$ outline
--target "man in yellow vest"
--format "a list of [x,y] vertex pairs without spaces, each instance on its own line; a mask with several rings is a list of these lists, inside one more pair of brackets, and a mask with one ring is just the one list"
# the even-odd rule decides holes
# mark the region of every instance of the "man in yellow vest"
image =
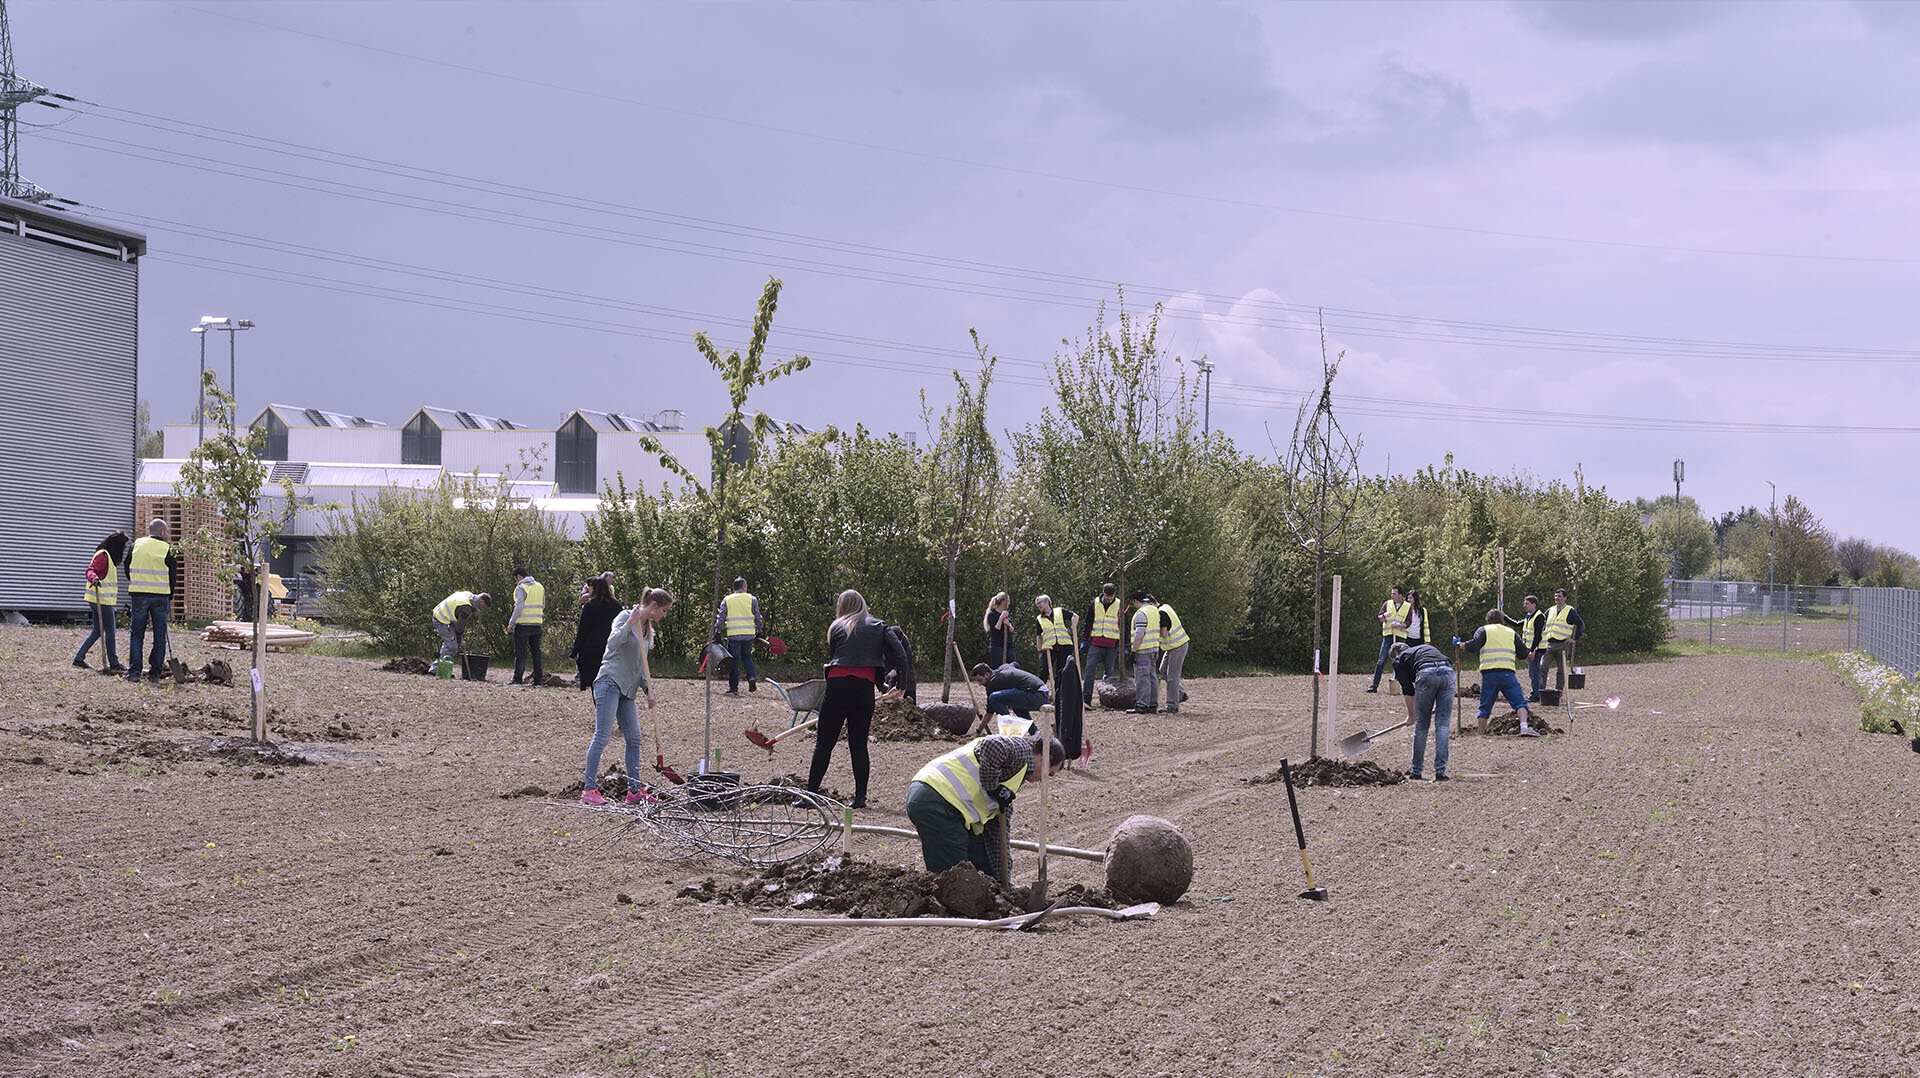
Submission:
[[1503,611],[1495,607],[1487,612],[1486,623],[1466,642],[1454,637],[1454,644],[1479,655],[1480,703],[1477,717],[1480,734],[1486,734],[1495,699],[1504,694],[1509,703],[1521,717],[1520,736],[1539,736],[1530,727],[1530,710],[1515,671],[1521,650],[1518,634],[1507,622]]
[[1165,687],[1166,713],[1173,714],[1178,713],[1180,704],[1185,697],[1182,688],[1182,670],[1189,650],[1190,638],[1174,608],[1164,602],[1158,605],[1161,623],[1161,654],[1160,673]]
[[1382,633],[1379,655],[1373,674],[1372,683],[1366,693],[1376,693],[1389,658],[1392,644],[1408,639],[1412,608],[1401,587],[1395,586],[1390,590],[1390,596],[1377,613],[1376,618],[1381,623]]
[[1071,615],[1064,609],[1055,607],[1049,595],[1036,596],[1036,655],[1040,658],[1042,680],[1051,680],[1069,665],[1074,658],[1075,642],[1079,629],[1077,615]]
[[469,622],[490,605],[490,594],[461,590],[453,593],[436,606],[432,613],[433,626],[441,641],[438,658],[445,660],[464,650],[464,636]]
[[179,571],[178,562],[167,541],[169,530],[165,520],[155,519],[150,522],[147,535],[134,542],[128,564],[128,588],[131,610],[129,666],[125,679],[136,683],[141,680],[141,654],[147,625],[152,623],[153,643],[148,662],[148,679],[157,683],[165,676],[171,596]]
[[1544,676],[1542,668],[1543,644],[1542,636],[1547,615],[1539,609],[1537,597],[1530,594],[1523,599],[1523,614],[1521,618],[1505,617],[1505,623],[1515,628],[1519,634],[1519,647],[1526,656],[1529,674],[1529,703],[1537,703],[1544,684]]
[[1122,603],[1118,598],[1115,585],[1108,583],[1103,586],[1101,594],[1092,601],[1087,622],[1083,699],[1093,700],[1096,680],[1101,676],[1113,677],[1118,669],[1122,642],[1120,624]]
[[1549,660],[1555,664],[1555,689],[1564,692],[1566,670],[1575,645],[1584,632],[1584,622],[1576,609],[1569,605],[1567,591],[1562,588],[1554,591],[1554,605],[1546,611],[1541,636],[1542,661],[1541,680],[1544,686],[1545,664]]
[[990,875],[1005,881],[1004,866],[998,866],[985,838],[988,825],[997,819],[1006,827],[1015,795],[1029,776],[1040,771],[1046,758],[1048,775],[1057,774],[1066,757],[1058,739],[994,735],[978,739],[932,760],[915,775],[907,795],[907,814],[919,834],[926,870],[937,873],[968,860]]
[[1136,590],[1131,594],[1137,606],[1131,622],[1131,646],[1135,661],[1135,705],[1131,713],[1150,714],[1156,713],[1158,697],[1157,664],[1161,647],[1161,626],[1158,607],[1149,593],[1144,590]]
[[532,654],[533,678],[529,685],[540,687],[544,681],[542,646],[544,631],[544,587],[525,568],[515,568],[512,573],[516,582],[510,620],[515,656],[515,668],[510,684],[520,685],[527,665],[528,651]]
[[724,640],[733,660],[729,674],[729,687],[724,694],[737,696],[741,671],[745,671],[750,692],[757,692],[757,672],[754,664],[753,647],[756,639],[764,633],[764,623],[757,597],[748,592],[746,579],[738,577],[733,582],[733,591],[724,597],[717,611],[713,629],[714,638]]

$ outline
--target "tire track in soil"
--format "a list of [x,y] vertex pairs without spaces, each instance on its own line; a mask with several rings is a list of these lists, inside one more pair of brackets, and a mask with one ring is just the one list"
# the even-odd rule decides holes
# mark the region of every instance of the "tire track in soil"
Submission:
[[[397,1078],[516,1078],[534,1072],[556,1052],[586,1052],[609,1030],[681,1020],[786,979],[806,966],[832,954],[862,950],[874,941],[852,937],[837,929],[774,929],[775,936],[746,950],[730,950],[694,967],[677,969],[638,997],[608,993],[583,1005],[573,1000],[539,1018],[466,1037],[450,1030],[431,1039],[441,1047],[426,1056],[389,1064],[375,1072]],[[715,984],[728,985],[715,992]]]

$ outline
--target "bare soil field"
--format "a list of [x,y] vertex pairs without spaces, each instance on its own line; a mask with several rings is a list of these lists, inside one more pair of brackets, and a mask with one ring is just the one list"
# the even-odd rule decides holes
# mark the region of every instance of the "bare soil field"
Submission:
[[[1590,670],[1585,700],[1619,694],[1622,707],[1578,712],[1563,735],[1455,739],[1451,782],[1304,788],[1298,793],[1322,904],[1297,900],[1304,884],[1282,784],[1251,781],[1307,754],[1307,684],[1300,678],[1199,679],[1179,716],[1087,713],[1093,760],[1053,780],[1053,841],[1093,849],[1136,812],[1175,820],[1194,848],[1192,889],[1149,921],[1053,921],[1028,934],[929,928],[804,929],[750,925],[766,909],[681,895],[738,887],[753,874],[721,864],[656,859],[641,840],[594,843],[604,816],[557,798],[578,784],[592,715],[585,693],[385,674],[372,661],[273,655],[267,676],[277,757],[249,752],[245,687],[131,685],[67,666],[77,633],[0,627],[0,925],[0,1074],[721,1076],[960,1074],[1090,1076],[1219,1075],[1913,1075],[1920,1052],[1919,758],[1899,739],[1861,733],[1851,690],[1818,663],[1720,655]],[[805,771],[810,739],[790,738],[770,761],[741,731],[784,729],[787,711],[763,693],[715,700],[714,737],[726,766],[756,780]],[[947,741],[875,742],[873,804],[858,819],[901,827],[910,775]],[[668,762],[687,773],[700,755],[701,684],[666,682],[658,717]],[[1347,676],[1337,736],[1398,721],[1403,701]],[[912,839],[856,836],[858,863],[919,868]],[[1103,887],[1099,864],[1054,858],[1052,887]],[[1404,771],[1411,742],[1402,730],[1361,759]],[[1034,790],[1023,791],[1017,836],[1032,837]],[[826,785],[852,790],[844,745]],[[213,653],[194,640],[181,656],[196,666]]]

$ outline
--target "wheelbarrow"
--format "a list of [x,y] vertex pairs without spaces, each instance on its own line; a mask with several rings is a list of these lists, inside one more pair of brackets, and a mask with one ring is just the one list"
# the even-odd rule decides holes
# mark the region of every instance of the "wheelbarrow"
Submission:
[[824,698],[827,681],[823,678],[789,686],[770,679],[766,682],[772,687],[779,698],[791,711],[789,728],[781,734],[770,737],[755,729],[745,730],[745,736],[757,746],[772,752],[778,741],[817,721],[817,712]]

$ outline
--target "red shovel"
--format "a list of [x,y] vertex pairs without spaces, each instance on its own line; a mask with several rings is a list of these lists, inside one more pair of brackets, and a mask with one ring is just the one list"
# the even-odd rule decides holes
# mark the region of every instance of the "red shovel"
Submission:
[[[652,723],[656,752],[655,770],[675,785],[685,784],[685,780],[669,765],[665,763],[660,741],[659,722],[655,719]],[[647,656],[651,633],[650,629],[645,632],[649,639],[643,640],[640,652],[642,670],[646,683],[650,686],[652,682]],[[648,709],[653,708],[650,689],[648,695]]]
[[744,730],[745,736],[755,745],[766,750],[771,757],[779,741],[791,735],[814,727],[820,721],[817,715],[812,719],[808,720],[776,735],[770,737],[755,729]]

